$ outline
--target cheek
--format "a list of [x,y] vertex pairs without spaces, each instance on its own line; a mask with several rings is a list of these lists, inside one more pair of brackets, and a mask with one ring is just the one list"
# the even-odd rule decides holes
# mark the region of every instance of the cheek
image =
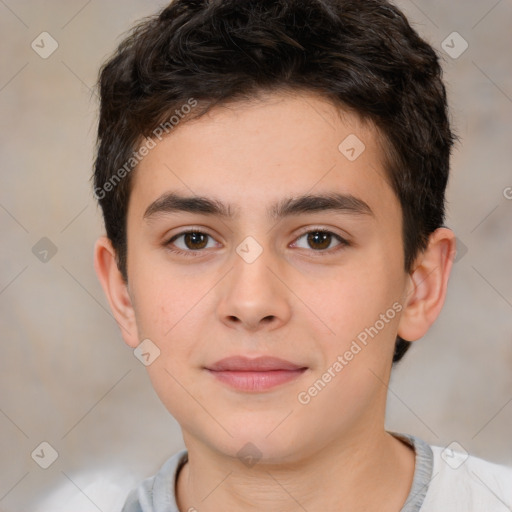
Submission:
[[199,293],[192,288],[189,280],[182,280],[153,272],[139,273],[138,278],[133,284],[135,311],[140,334],[148,337],[162,340],[168,338],[186,317],[197,302]]
[[202,403],[204,400],[201,395],[200,390],[194,389],[186,379],[182,371],[184,364],[177,360],[172,365],[163,353],[151,365],[146,367],[153,388],[160,400],[165,406],[168,411],[176,418],[180,418],[180,422],[195,412],[194,406],[197,402],[191,400],[190,395],[187,390],[193,390],[194,397]]
[[328,325],[340,336],[350,336],[354,334],[354,330],[363,325],[373,318],[373,313],[380,301],[381,290],[379,290],[378,275],[375,271],[375,266],[367,262],[365,264],[354,261],[352,265],[342,266],[332,272],[322,285],[317,285],[314,289],[314,293],[310,292],[310,297],[309,301],[321,318],[325,318]]
[[134,287],[136,299],[135,313],[140,339],[148,338],[156,344],[160,351],[160,357],[147,369],[157,385],[166,388],[173,383],[166,369],[181,381],[186,377],[184,369],[198,358],[197,349],[204,337],[203,332],[204,319],[211,317],[207,310],[212,307],[207,292],[208,288],[205,283],[194,285],[190,278],[169,277],[162,274],[158,275],[149,274],[145,278],[142,274]]
[[[381,355],[388,350],[395,340],[399,314],[400,284],[402,278],[399,272],[389,266],[382,258],[362,258],[360,262],[339,271],[329,284],[317,289],[320,293],[312,306],[329,327],[334,342],[329,344],[332,353],[348,349],[354,339],[368,343],[364,351]],[[376,350],[368,351],[371,342]]]

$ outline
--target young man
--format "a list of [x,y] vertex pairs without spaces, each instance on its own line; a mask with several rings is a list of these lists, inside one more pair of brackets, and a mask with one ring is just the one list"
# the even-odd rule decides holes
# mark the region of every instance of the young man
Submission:
[[103,211],[107,234],[95,244],[95,267],[125,340],[146,365],[156,393],[181,426],[186,449],[172,456],[155,476],[146,480],[127,497],[124,512],[312,511],[504,511],[512,506],[512,469],[427,444],[416,437],[385,432],[384,423],[387,385],[392,366],[429,329],[442,308],[455,250],[454,233],[443,226],[445,194],[453,136],[450,130],[440,66],[434,50],[420,38],[397,8],[382,0],[277,0],[176,0],[159,14],[138,25],[100,72],[101,105],[94,189]]

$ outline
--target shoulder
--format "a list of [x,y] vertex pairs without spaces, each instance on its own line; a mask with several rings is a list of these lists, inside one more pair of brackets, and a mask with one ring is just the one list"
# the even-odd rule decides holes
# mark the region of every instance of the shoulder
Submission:
[[179,512],[176,503],[174,488],[178,471],[187,460],[189,452],[185,449],[176,453],[166,461],[155,475],[144,480],[128,494],[124,505],[121,512]]
[[125,502],[127,491],[132,488],[140,479],[132,469],[123,465],[108,466],[101,464],[96,467],[84,467],[73,475],[73,480],[80,483],[80,488],[71,485],[67,485],[63,482],[55,486],[47,486],[38,493],[28,496],[29,501],[24,509],[34,512],[86,512],[91,510],[91,501],[96,505],[95,510],[99,509],[103,512],[119,512]]
[[496,464],[468,454],[460,445],[453,443],[447,448],[431,446],[433,457],[432,475],[421,512],[427,512],[440,509],[454,511],[470,511],[503,512],[512,508],[512,467]]

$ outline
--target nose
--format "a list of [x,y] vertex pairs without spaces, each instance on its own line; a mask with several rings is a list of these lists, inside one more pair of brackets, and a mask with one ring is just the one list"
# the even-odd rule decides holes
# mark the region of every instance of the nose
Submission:
[[220,296],[217,308],[219,319],[229,327],[246,331],[273,330],[288,322],[291,315],[290,299],[291,293],[286,285],[285,263],[272,255],[270,249],[265,249],[254,261],[249,262],[235,252],[233,259],[233,266],[219,289]]

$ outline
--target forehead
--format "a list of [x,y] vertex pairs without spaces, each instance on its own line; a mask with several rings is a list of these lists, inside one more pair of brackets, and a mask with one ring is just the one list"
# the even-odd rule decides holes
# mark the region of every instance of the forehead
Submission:
[[369,204],[378,216],[398,207],[397,199],[389,185],[384,168],[384,155],[378,132],[371,124],[363,122],[357,115],[340,109],[324,98],[314,93],[272,93],[247,102],[234,102],[216,107],[201,117],[178,125],[151,149],[134,171],[130,204],[131,212],[141,218],[150,204],[166,193],[179,191],[180,195],[211,197],[222,202],[234,216],[240,217],[244,212],[260,210],[266,215],[270,204],[275,205],[281,197],[335,192],[357,197]]

